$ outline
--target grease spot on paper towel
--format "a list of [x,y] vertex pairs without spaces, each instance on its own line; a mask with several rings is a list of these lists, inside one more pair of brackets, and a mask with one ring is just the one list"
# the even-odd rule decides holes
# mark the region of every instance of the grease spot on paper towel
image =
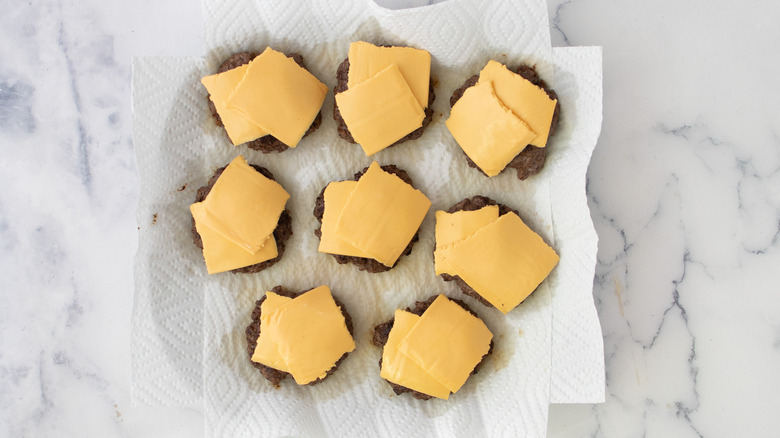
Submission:
[[[495,335],[493,340],[494,344],[493,351],[488,358],[488,362],[485,365],[489,366],[490,373],[478,373],[474,378],[482,374],[492,374],[508,367],[515,352],[516,346],[515,338],[512,334],[515,330],[514,326],[505,320],[502,314],[498,320],[491,321],[489,327]],[[487,378],[496,378],[488,375]]]
[[500,371],[508,366],[515,351],[515,343],[512,341],[505,341],[503,335],[500,335],[496,341],[495,339],[494,349],[493,353],[488,357],[488,361],[492,364],[492,372]]
[[498,371],[507,367],[509,363],[510,356],[507,354],[506,350],[500,349],[494,351],[491,358],[489,358],[493,366],[493,371]]

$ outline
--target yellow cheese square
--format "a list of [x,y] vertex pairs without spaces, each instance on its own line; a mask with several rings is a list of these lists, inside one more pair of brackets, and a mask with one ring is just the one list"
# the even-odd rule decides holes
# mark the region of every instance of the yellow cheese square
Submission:
[[379,47],[366,42],[351,42],[348,56],[349,62],[348,89],[367,80],[392,64],[396,64],[419,104],[423,108],[428,107],[431,59],[430,53],[424,50],[408,47]]
[[335,96],[339,110],[355,141],[360,144],[368,157],[391,145],[416,129],[421,127],[425,114],[398,68],[394,63],[372,77]]
[[457,142],[468,156],[489,176],[494,176],[500,173],[512,159],[526,147],[535,136],[534,132],[496,97],[492,85],[489,81],[485,81],[468,89],[452,108],[450,116],[445,124]]
[[266,298],[261,305],[261,331],[254,351],[251,360],[281,371],[290,373],[286,364],[279,352],[279,347],[277,343],[268,333],[270,333],[264,328],[267,327],[269,316],[273,311],[292,300],[292,298],[279,295],[273,292],[267,291]]
[[449,248],[442,250],[441,257],[464,281],[489,302],[505,314],[521,303],[546,278],[557,263],[559,258],[555,251],[551,248],[515,214],[510,212]]
[[427,197],[421,192],[415,189],[395,175],[383,171],[377,162],[373,162],[366,173],[361,177],[344,206],[335,229],[336,236],[388,267],[392,267],[419,228],[431,204]]
[[254,254],[262,248],[276,227],[280,216],[290,195],[278,183],[264,176],[249,166],[243,156],[237,156],[224,170],[203,202],[192,204],[190,208],[195,221],[207,226],[229,241]]
[[443,295],[439,295],[401,342],[398,350],[405,355],[453,393],[460,389],[476,366],[489,351],[492,334],[482,321]]
[[501,63],[491,60],[479,74],[479,83],[488,81],[492,82],[495,93],[499,100],[530,127],[537,135],[529,144],[543,148],[546,144],[557,100],[551,99],[546,92],[521,76],[509,70]]
[[399,309],[395,311],[394,322],[383,351],[380,376],[391,382],[431,396],[447,400],[450,394],[449,390],[406,356],[398,351],[399,344],[418,321],[420,317],[414,314]]
[[199,223],[196,218],[196,228],[201,238],[203,245],[203,254],[208,273],[213,274],[232,270],[260,263],[275,258],[278,254],[275,238],[271,235],[260,250],[253,254],[241,247],[226,239],[206,225]]
[[207,76],[200,80],[209,93],[210,99],[214,104],[230,139],[233,144],[237,145],[254,140],[268,134],[264,130],[246,119],[241,112],[227,107],[227,99],[245,75],[248,65],[246,64],[225,72]]
[[267,48],[264,52],[249,63],[246,73],[227,101],[227,107],[240,112],[250,121],[290,147],[295,147],[313,122],[323,103],[327,92],[327,86],[283,53]]
[[355,181],[342,181],[340,182],[331,182],[326,188],[324,192],[324,202],[325,208],[322,221],[320,243],[318,248],[318,252],[348,256],[368,258],[371,257],[359,249],[347,243],[336,235],[335,230],[337,222],[347,200],[358,183]]
[[482,227],[498,218],[499,214],[499,210],[497,205],[490,205],[474,211],[459,211],[452,213],[448,213],[444,211],[437,211],[435,215],[436,219],[435,231],[436,243],[436,247],[434,253],[436,276],[445,273],[451,275],[456,275],[448,266],[442,263],[441,259],[440,250],[461,240],[472,234]]
[[327,286],[320,286],[297,297],[270,312],[268,316],[267,326],[260,325],[278,345],[279,353],[296,382],[300,385],[307,384],[319,378],[324,378],[342,355],[355,349],[355,343],[346,326],[345,319],[338,306],[333,299],[330,290]]

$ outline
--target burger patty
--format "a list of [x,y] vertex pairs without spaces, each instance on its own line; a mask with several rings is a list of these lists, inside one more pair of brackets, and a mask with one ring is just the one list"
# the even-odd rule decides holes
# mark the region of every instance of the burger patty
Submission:
[[[465,199],[455,204],[447,210],[447,213],[454,213],[460,211],[474,211],[490,205],[497,205],[499,208],[499,216],[512,212],[519,216],[518,211],[510,208],[503,204],[498,203],[490,198],[483,196],[473,196],[475,197]],[[439,275],[446,281],[454,281],[463,293],[474,298],[483,304],[489,307],[495,307],[472,288],[460,277],[456,275],[455,276],[444,273]]]
[[[249,148],[263,153],[282,152],[290,147],[269,134],[246,143]],[[258,54],[254,52],[242,52],[230,56],[226,61],[222,63],[218,69],[218,73],[222,73],[248,63],[254,59]],[[209,108],[217,126],[223,127],[222,121],[213,102],[211,100],[209,95],[208,102]],[[316,130],[320,125],[322,121],[322,113],[319,111],[316,117],[303,137],[307,136]],[[302,55],[295,53],[287,56],[295,61],[302,68],[306,69]]]
[[[422,122],[422,126],[411,132],[388,147],[391,147],[409,140],[414,140],[421,137],[426,127],[431,123],[433,114],[432,105],[435,99],[434,86],[432,78],[429,82],[429,89],[427,106],[424,110],[425,116]],[[337,70],[337,84],[334,88],[334,94],[338,94],[348,89],[348,84],[349,60],[347,57],[339,66]],[[334,102],[334,107],[333,116],[336,123],[339,136],[343,139],[351,143],[356,143],[343,118],[340,113],[337,103]]]
[[[543,167],[546,157],[546,147],[539,147],[528,145],[519,154],[514,157],[506,167],[514,169],[518,179],[524,180],[533,175],[537,174]],[[517,68],[516,73],[545,91],[550,98],[557,100],[558,96],[539,76],[533,67],[525,65],[521,65]],[[465,81],[463,85],[454,91],[450,99],[450,107],[454,106],[457,101],[461,98],[465,90],[477,84],[479,77],[478,75],[473,75]],[[560,102],[556,102],[548,138],[553,136],[556,131],[560,113]],[[484,174],[484,173],[464,152],[468,165],[473,168]]]
[[[275,258],[256,264],[232,270],[229,272],[236,273],[256,273],[264,270],[272,266],[280,260],[284,253],[286,242],[293,233],[291,216],[289,210],[285,209],[280,216],[276,227],[273,232],[276,243],[278,255]],[[196,202],[203,202],[226,167],[227,166],[217,169],[206,185],[199,188],[196,195]],[[198,248],[203,249],[203,245],[201,237],[197,230],[194,217],[191,217],[193,241]],[[250,165],[257,171],[271,180],[275,180],[271,172],[262,166]]]
[[[349,263],[355,265],[360,270],[372,273],[386,272],[396,266],[400,260],[400,257],[392,267],[388,267],[374,259],[333,254],[329,254],[334,257],[339,264],[344,264]],[[313,213],[321,225],[313,232],[320,240],[322,234],[321,229],[322,219],[325,211],[324,194],[325,188],[323,188],[317,198],[315,203],[315,207]],[[403,181],[413,187],[412,180],[405,171],[394,165],[385,165],[380,167],[386,172],[391,173],[397,176]],[[419,230],[413,237],[400,256],[405,256],[410,254],[413,246],[419,239]],[[368,166],[354,175],[355,182],[368,170]]]
[[[374,327],[372,342],[377,347],[383,348],[387,342],[391,330],[394,324],[394,318],[393,318]],[[385,380],[392,388],[395,394],[399,395],[409,391],[415,399],[428,400],[434,397]],[[420,316],[424,313],[437,297],[439,295],[435,295],[425,300],[416,302],[413,308],[407,307],[405,310],[416,315]],[[494,345],[492,339],[489,349],[472,371],[471,375],[476,374],[485,362],[487,357],[492,353]],[[478,318],[478,315],[470,309],[466,303],[461,300],[447,297],[473,315]],[[381,370],[382,360],[380,357],[379,364]]]
[[[252,320],[245,330],[245,335],[247,342],[247,351],[250,361],[254,367],[258,369],[263,376],[276,387],[279,387],[281,381],[291,374],[267,366],[262,364],[251,361],[261,330],[261,315],[262,313],[261,306],[267,297],[265,295],[257,301],[251,315]],[[351,316],[347,311],[345,307],[339,300],[334,297],[334,301],[339,307],[345,319],[345,323],[350,334],[353,335],[353,324]],[[313,289],[311,289],[298,293],[290,291],[279,285],[270,290],[273,292],[284,297],[294,298]],[[334,373],[349,353],[344,353],[330,370],[328,370],[326,376],[315,380],[307,384],[310,386],[321,382]]]

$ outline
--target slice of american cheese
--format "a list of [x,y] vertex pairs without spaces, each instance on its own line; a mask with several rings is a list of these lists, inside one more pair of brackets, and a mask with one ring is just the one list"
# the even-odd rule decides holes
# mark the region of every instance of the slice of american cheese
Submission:
[[464,239],[499,217],[499,210],[497,205],[490,205],[474,211],[459,211],[452,213],[448,213],[444,211],[437,211],[435,215],[436,221],[435,230],[436,248],[435,246],[434,256],[436,275],[444,273],[451,275],[456,275],[449,266],[445,265],[442,261],[440,252],[442,249],[452,245]]
[[224,72],[204,77],[200,80],[209,93],[210,100],[214,103],[221,120],[232,143],[236,145],[251,141],[268,134],[263,129],[249,121],[240,111],[227,107],[227,99],[245,75],[248,65],[246,64]]
[[407,356],[398,351],[399,344],[420,319],[418,315],[399,309],[395,311],[394,323],[383,350],[382,361],[380,376],[391,382],[440,399],[448,399],[451,391],[435,379]]
[[270,326],[269,319],[273,311],[292,300],[292,298],[287,297],[268,291],[266,294],[266,298],[261,305],[261,331],[253,354],[251,360],[253,361],[284,372],[290,373],[285,361],[281,356],[279,352],[279,347],[276,341],[265,328]]
[[500,217],[464,239],[440,251],[441,260],[479,294],[503,313],[507,313],[518,305],[535,290],[538,285],[547,277],[559,260],[558,255],[532,230],[515,214],[511,212]]
[[268,241],[290,196],[280,184],[264,176],[249,166],[243,156],[237,156],[225,169],[204,201],[192,204],[191,211],[197,224],[205,225],[222,237],[252,254],[256,254]]
[[424,50],[410,47],[381,47],[362,41],[350,43],[349,55],[348,88],[355,86],[371,78],[392,64],[396,65],[421,107],[425,109],[428,105],[431,59],[430,53]]
[[360,144],[368,157],[394,143],[421,126],[425,115],[423,110],[396,64],[391,64],[364,81],[335,96],[338,108],[355,141]]
[[529,143],[534,146],[542,147],[546,145],[553,116],[557,101],[549,97],[546,92],[518,74],[511,71],[498,61],[490,60],[480,73],[478,83],[491,82],[499,100],[530,127],[537,135]]
[[421,192],[415,189],[395,175],[383,171],[377,162],[373,162],[366,173],[360,178],[345,203],[334,230],[335,236],[388,267],[392,267],[400,256],[420,226],[431,204],[430,200]]
[[514,157],[524,149],[536,135],[530,128],[497,98],[491,82],[486,80],[466,90],[463,95],[452,108],[450,115],[445,124],[459,145],[472,161],[489,176],[498,175]]
[[398,351],[406,356],[443,386],[453,393],[460,389],[476,366],[489,351],[492,334],[482,321],[443,295],[439,295],[398,345]]
[[366,258],[370,257],[363,251],[347,243],[336,235],[335,231],[337,222],[347,200],[359,182],[356,181],[330,182],[323,193],[325,209],[323,213],[321,232],[321,236],[318,251],[325,253]]
[[243,248],[226,239],[206,225],[196,220],[196,229],[201,238],[203,246],[203,254],[208,274],[214,274],[232,270],[264,262],[275,258],[278,254],[275,238],[271,235],[261,249],[254,254],[247,251]]
[[328,372],[343,355],[355,349],[355,343],[347,328],[344,316],[332,296],[328,286],[320,286],[298,296],[261,316],[261,337],[264,333],[278,346],[278,352],[288,371],[299,385],[307,384],[319,378],[324,378]]

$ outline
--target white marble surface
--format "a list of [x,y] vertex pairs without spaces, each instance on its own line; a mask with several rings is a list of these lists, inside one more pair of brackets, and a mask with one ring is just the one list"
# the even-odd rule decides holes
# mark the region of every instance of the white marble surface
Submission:
[[[604,332],[607,373],[607,402],[600,405],[553,406],[550,415],[550,437],[776,436],[780,426],[780,273],[780,58],[775,47],[780,39],[780,4],[767,0],[745,4],[720,0],[711,2],[571,0],[549,2],[553,45],[600,45],[604,47],[604,125],[587,177],[591,211],[600,242],[594,292]],[[71,1],[3,2],[0,17],[0,182],[5,189],[0,194],[0,296],[6,304],[0,311],[0,436],[200,436],[203,424],[198,412],[174,409],[143,409],[130,407],[129,322],[132,299],[132,263],[136,245],[135,209],[138,181],[131,136],[130,61],[137,55],[203,55],[199,3],[180,0],[107,2]],[[398,7],[424,3],[418,0],[381,0],[382,5]]]

